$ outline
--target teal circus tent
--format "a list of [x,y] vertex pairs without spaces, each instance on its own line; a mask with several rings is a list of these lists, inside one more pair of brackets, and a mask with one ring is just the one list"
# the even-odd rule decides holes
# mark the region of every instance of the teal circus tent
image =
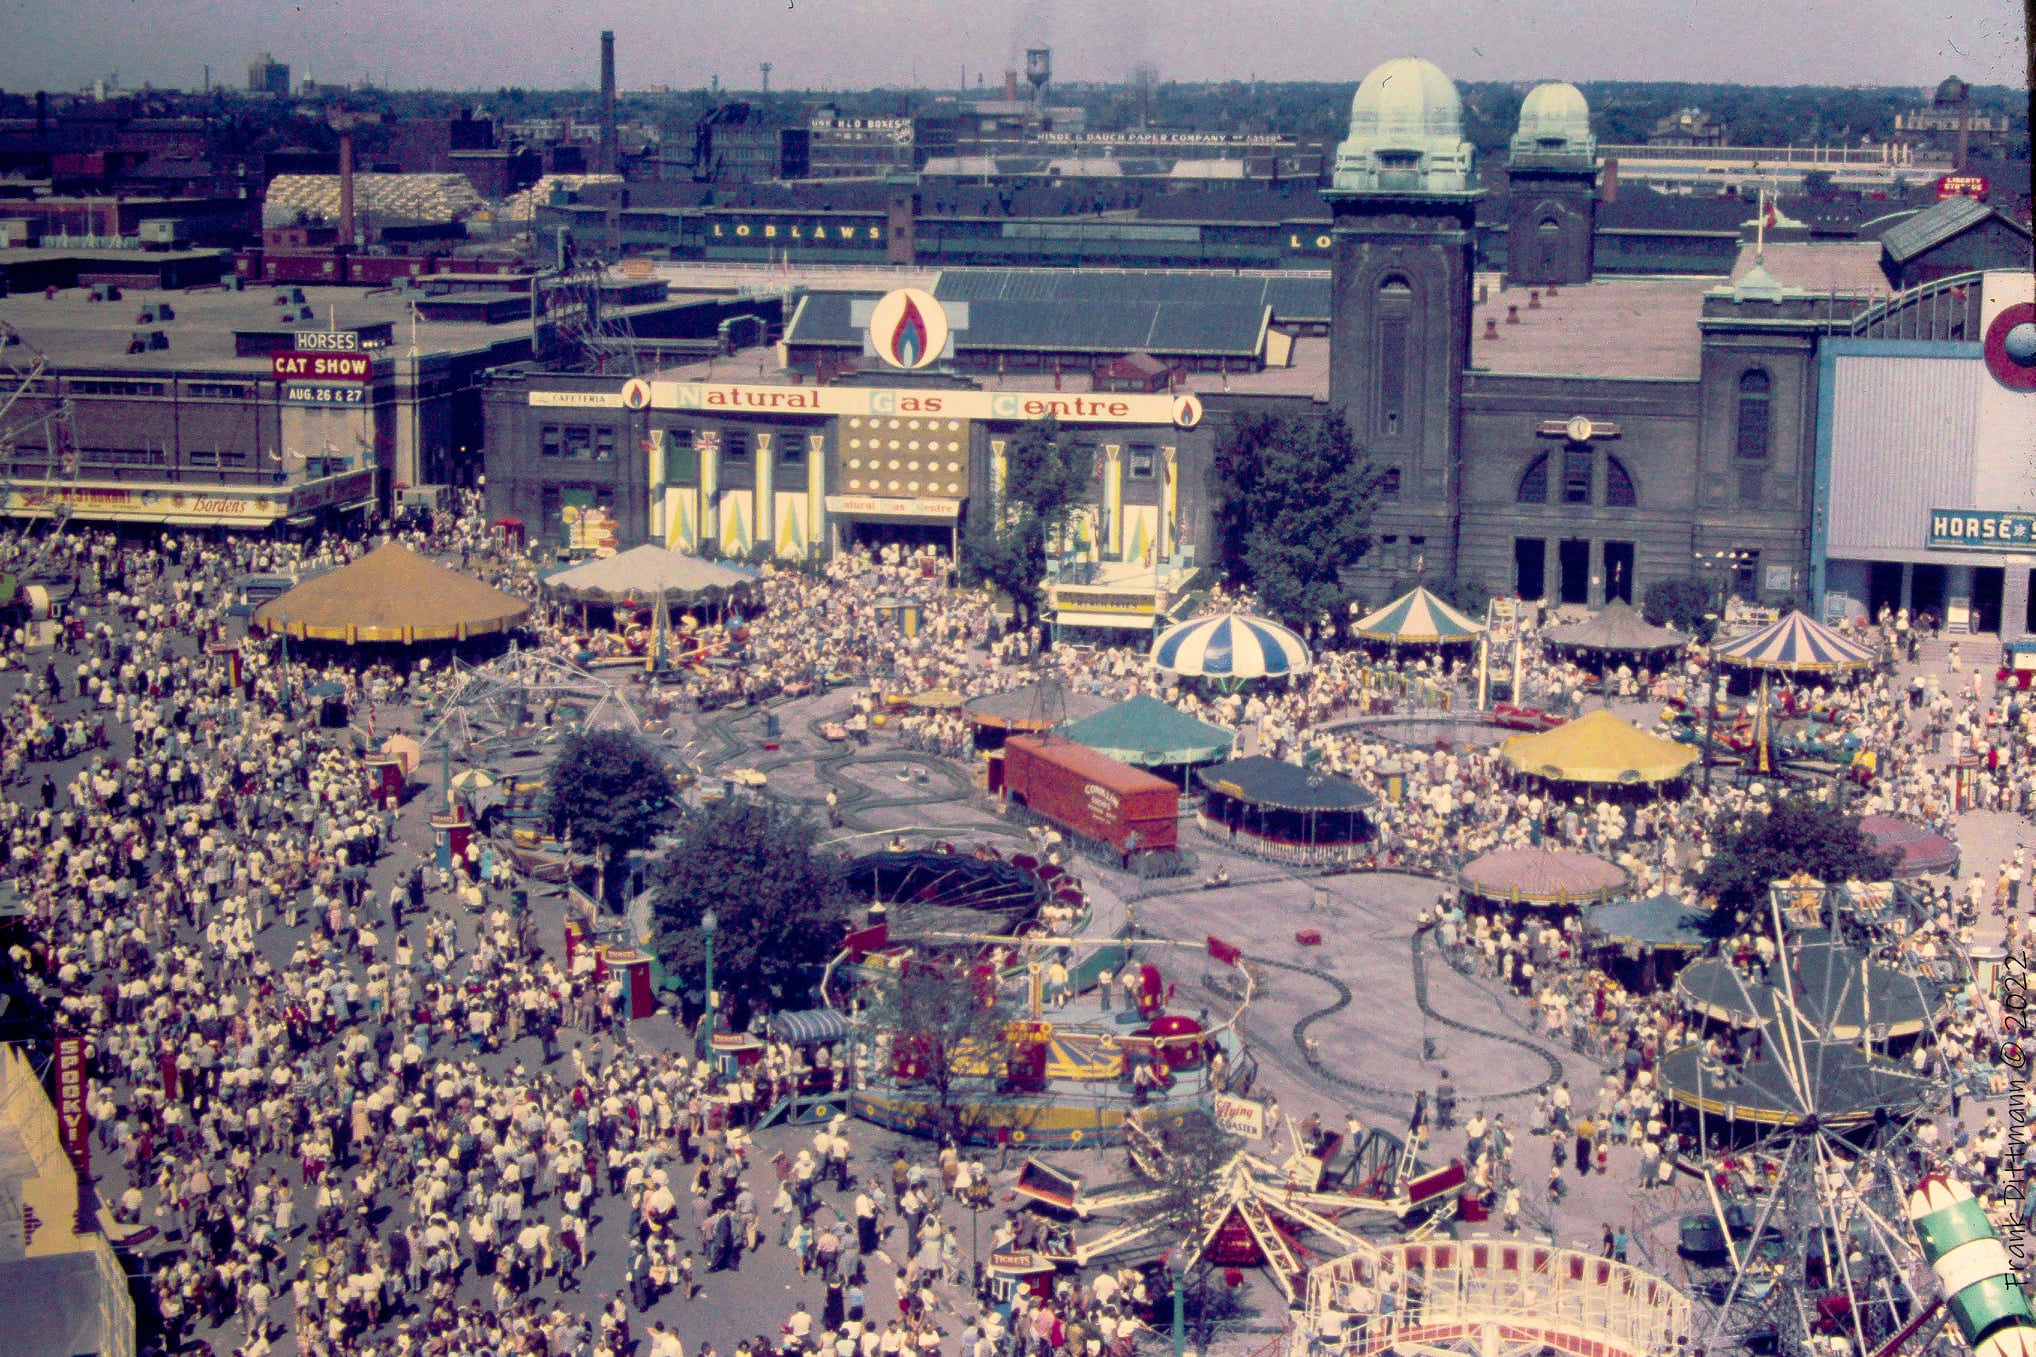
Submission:
[[1720,663],[1772,670],[1812,672],[1841,672],[1862,670],[1875,664],[1875,653],[1798,611],[1793,611],[1775,623],[1716,645],[1713,654]]
[[1711,917],[1711,911],[1683,903],[1671,896],[1662,895],[1640,900],[1623,900],[1594,905],[1583,914],[1584,928],[1610,944],[1649,949],[1704,951],[1711,941],[1705,926]]
[[1308,648],[1298,635],[1275,621],[1234,612],[1205,615],[1166,629],[1154,644],[1150,657],[1158,669],[1183,676],[1236,680],[1304,674],[1312,665]]
[[1156,698],[1139,695],[1064,728],[1065,738],[1128,764],[1145,767],[1206,763],[1229,757],[1236,737],[1231,730],[1190,717]]
[[1358,635],[1369,639],[1400,644],[1432,644],[1470,641],[1484,630],[1483,626],[1424,588],[1417,588],[1361,619],[1354,628]]

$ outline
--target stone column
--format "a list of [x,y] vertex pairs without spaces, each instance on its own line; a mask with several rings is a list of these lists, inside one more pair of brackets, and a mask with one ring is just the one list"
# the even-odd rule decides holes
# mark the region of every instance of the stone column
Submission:
[[755,474],[753,538],[756,544],[761,545],[775,541],[774,469],[774,434],[768,431],[758,431],[754,437]]

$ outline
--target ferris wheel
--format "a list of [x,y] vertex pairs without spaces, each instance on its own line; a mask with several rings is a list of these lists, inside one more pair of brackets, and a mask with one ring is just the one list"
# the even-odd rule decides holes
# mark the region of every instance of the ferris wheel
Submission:
[[1679,1106],[1697,1185],[1678,1194],[1679,1210],[1649,1222],[1662,1252],[1676,1255],[1700,1309],[1695,1340],[1708,1351],[1776,1352],[1786,1357],[1885,1356],[1918,1352],[1947,1315],[1941,1282],[1913,1224],[1912,1193],[1939,1166],[1927,1127],[1948,1102],[1950,1068],[1938,1046],[1938,1016],[1950,988],[1935,976],[1878,958],[1869,936],[1841,920],[1822,884],[1779,883],[1771,903],[1776,952],[1765,967],[1743,968],[1721,958],[1695,963],[1676,980],[1677,996],[1709,1026],[1708,1039],[1667,1054],[1660,1064],[1663,1089]]
[[13,569],[24,579],[40,566],[70,516],[76,495],[63,492],[74,488],[79,474],[79,457],[72,429],[72,410],[69,398],[59,393],[46,356],[11,325],[0,320],[0,514],[48,518],[51,524],[40,545]]

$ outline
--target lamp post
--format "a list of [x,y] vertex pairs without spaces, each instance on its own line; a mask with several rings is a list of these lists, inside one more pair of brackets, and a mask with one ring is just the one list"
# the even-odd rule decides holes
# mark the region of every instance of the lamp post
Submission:
[[707,1058],[711,1059],[712,1043],[716,1027],[717,1011],[715,1002],[714,947],[719,918],[711,908],[702,913],[700,929],[704,941],[705,1017],[702,1042]]
[[1172,1350],[1175,1357],[1184,1357],[1186,1349],[1186,1336],[1184,1314],[1185,1286],[1185,1267],[1173,1268],[1172,1287],[1172,1307],[1171,1324]]
[[289,621],[286,615],[278,614],[277,619],[281,628],[281,703],[286,721],[294,718],[290,694],[289,639],[288,625]]
[[[1710,575],[1717,575],[1717,623],[1722,626],[1727,603],[1727,570],[1751,558],[1747,551],[1719,549],[1708,553],[1698,551],[1693,553],[1693,559],[1700,575],[1708,585]],[[1707,696],[1703,740],[1703,791],[1707,796],[1711,789],[1713,748],[1712,744],[1718,691],[1719,667],[1713,655],[1708,662]]]

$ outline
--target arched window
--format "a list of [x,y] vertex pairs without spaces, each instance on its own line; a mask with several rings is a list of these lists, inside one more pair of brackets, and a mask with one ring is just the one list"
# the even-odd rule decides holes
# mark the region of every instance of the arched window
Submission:
[[1383,469],[1379,477],[1379,498],[1384,501],[1398,501],[1401,495],[1402,472],[1398,466],[1391,466]]
[[1376,326],[1375,379],[1375,434],[1390,438],[1399,436],[1405,419],[1409,333],[1413,292],[1408,279],[1398,275],[1389,275],[1380,281]]
[[1520,478],[1516,492],[1516,502],[1524,504],[1545,504],[1548,496],[1548,456],[1544,454],[1535,458]]
[[1637,495],[1634,483],[1627,469],[1618,458],[1608,455],[1604,504],[1609,507],[1636,507]]
[[1753,369],[1742,374],[1739,383],[1736,450],[1739,457],[1751,460],[1766,460],[1769,450],[1770,394],[1771,380],[1765,370]]

